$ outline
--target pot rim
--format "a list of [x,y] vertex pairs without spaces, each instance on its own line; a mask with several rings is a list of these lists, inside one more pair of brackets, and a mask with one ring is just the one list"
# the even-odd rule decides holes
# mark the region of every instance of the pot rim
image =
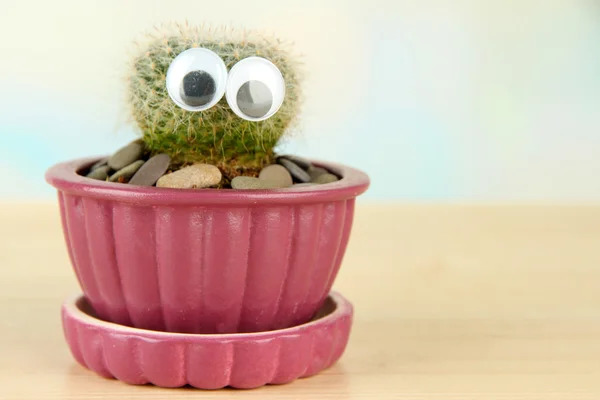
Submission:
[[310,160],[314,165],[323,167],[341,176],[341,180],[331,183],[311,186],[264,190],[240,189],[178,189],[128,185],[119,183],[95,180],[78,174],[79,171],[92,165],[104,157],[86,157],[59,163],[52,166],[45,172],[45,180],[51,185],[60,191],[69,194],[108,200],[127,202],[142,205],[244,205],[311,203],[337,201],[356,197],[366,191],[370,184],[370,180],[367,174],[359,170],[340,164],[314,160]]

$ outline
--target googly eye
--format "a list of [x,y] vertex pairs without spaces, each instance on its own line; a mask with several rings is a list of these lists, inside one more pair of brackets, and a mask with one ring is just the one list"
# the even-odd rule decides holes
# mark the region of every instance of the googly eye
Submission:
[[227,76],[227,68],[222,59],[215,53],[210,50],[202,48],[192,48],[181,53],[173,60],[169,66],[166,77],[167,90],[172,100],[180,107],[189,111],[202,111],[211,108],[222,98],[226,90]]
[[241,118],[252,121],[259,121],[267,119],[276,113],[282,105],[285,94],[285,82],[280,71],[272,62],[260,57],[249,57],[240,61],[230,70],[227,84],[226,99],[231,109]]

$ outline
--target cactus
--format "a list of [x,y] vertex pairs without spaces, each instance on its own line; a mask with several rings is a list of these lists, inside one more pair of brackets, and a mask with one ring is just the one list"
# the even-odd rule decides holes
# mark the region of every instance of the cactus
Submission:
[[[222,27],[217,29],[198,27],[178,25],[148,36],[149,41],[134,58],[132,69],[128,76],[128,100],[133,118],[141,130],[142,139],[151,154],[166,153],[171,156],[173,168],[197,162],[214,164],[221,169],[227,181],[240,174],[250,175],[255,174],[264,166],[274,161],[274,147],[295,121],[300,102],[299,75],[296,62],[282,41],[251,32]],[[169,96],[166,86],[166,74],[170,64],[177,55],[186,50],[195,47],[210,49],[220,56],[229,70],[235,63],[249,56],[259,56],[267,59],[278,67],[285,79],[286,93],[282,106],[277,113],[263,121],[250,121],[240,118],[233,112],[224,97],[212,108],[198,112],[184,110],[175,104]]]

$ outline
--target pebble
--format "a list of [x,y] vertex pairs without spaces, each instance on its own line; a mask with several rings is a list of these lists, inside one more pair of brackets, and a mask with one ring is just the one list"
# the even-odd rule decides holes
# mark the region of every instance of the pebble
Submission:
[[100,167],[106,166],[108,163],[108,158],[103,158],[90,167],[90,172]]
[[107,165],[103,166],[101,166],[94,169],[89,172],[86,176],[87,177],[92,179],[101,180],[106,180],[110,171],[110,167]]
[[307,183],[311,181],[310,175],[299,166],[293,162],[285,158],[278,158],[278,162],[286,168],[292,176],[294,178],[298,181],[302,183]]
[[233,189],[273,189],[278,188],[273,182],[254,177],[242,176],[237,176],[231,180],[231,185]]
[[156,183],[156,187],[186,189],[205,188],[219,184],[222,178],[222,175],[220,171],[216,166],[208,164],[196,164],[180,169],[172,173],[162,176]]
[[286,168],[281,165],[277,164],[267,166],[261,170],[259,175],[259,179],[271,182],[276,188],[284,188],[291,187],[293,183],[292,177]]
[[171,159],[167,154],[157,154],[149,159],[134,175],[129,182],[129,184],[143,186],[153,186],[167,171],[170,165]]
[[278,160],[279,162],[279,158],[283,158],[293,162],[297,165],[304,169],[308,169],[312,166],[311,162],[306,159],[299,157],[291,155],[282,155],[280,156],[279,156]]
[[321,184],[331,183],[339,180],[338,177],[332,174],[328,173],[318,176],[314,181],[314,183]]
[[125,181],[131,178],[144,164],[144,160],[137,160],[123,168],[119,170],[109,177],[109,182],[120,182]]
[[314,167],[309,168],[307,171],[311,179],[311,181],[315,181],[320,175],[327,174],[329,173],[329,171],[321,167]]
[[119,149],[116,153],[115,153],[108,158],[108,164],[112,169],[117,171],[122,169],[132,164],[136,161],[141,159],[144,152],[144,148],[143,144],[139,141],[135,141]]

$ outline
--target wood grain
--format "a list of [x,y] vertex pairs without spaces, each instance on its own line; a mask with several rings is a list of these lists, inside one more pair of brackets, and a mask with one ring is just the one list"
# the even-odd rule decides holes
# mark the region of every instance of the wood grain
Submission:
[[348,349],[338,364],[317,376],[282,386],[270,386],[250,391],[227,390],[204,392],[192,389],[166,390],[150,386],[136,387],[98,377],[74,363],[63,339],[58,312],[62,299],[79,291],[64,245],[56,204],[0,204],[0,399],[139,399],[186,398],[315,399],[600,399],[600,206],[407,206],[359,204],[351,241],[335,287],[356,305],[355,323]]

